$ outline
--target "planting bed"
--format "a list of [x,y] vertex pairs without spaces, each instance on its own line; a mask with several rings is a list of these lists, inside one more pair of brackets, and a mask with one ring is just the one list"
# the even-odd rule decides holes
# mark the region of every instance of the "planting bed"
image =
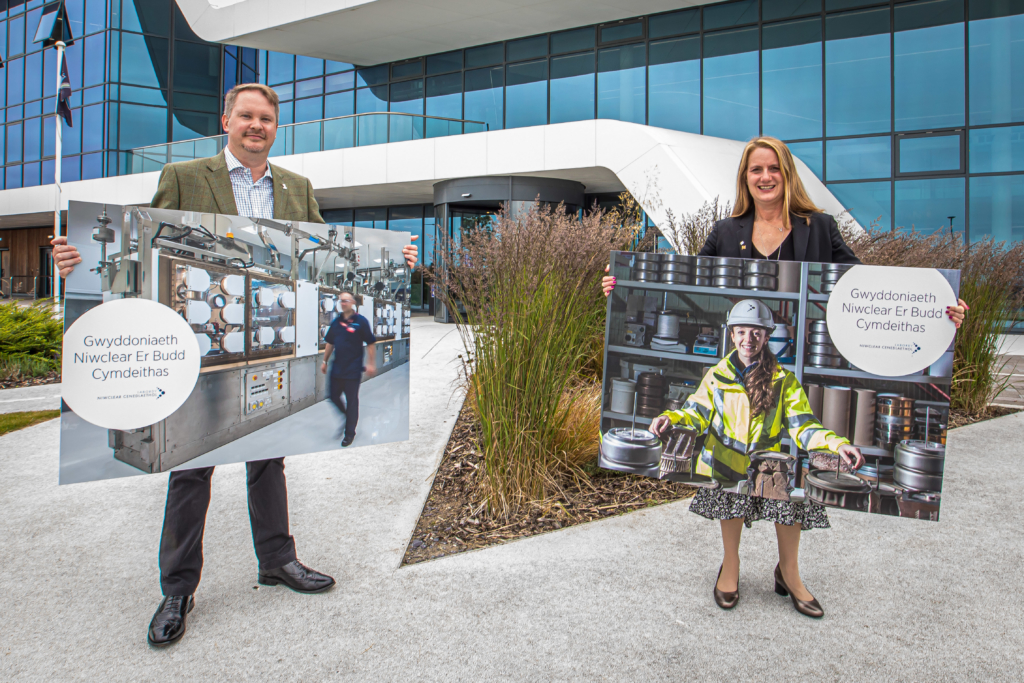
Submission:
[[42,376],[28,377],[23,377],[7,379],[0,378],[0,390],[52,384],[61,383],[61,373],[54,371]]

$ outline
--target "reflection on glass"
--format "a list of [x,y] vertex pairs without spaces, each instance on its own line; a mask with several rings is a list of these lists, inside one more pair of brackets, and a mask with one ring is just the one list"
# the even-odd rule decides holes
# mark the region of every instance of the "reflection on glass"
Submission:
[[762,21],[771,21],[810,14],[818,14],[821,10],[821,0],[762,0]]
[[139,35],[125,33],[121,34],[121,82],[148,87],[167,87],[168,49],[169,42],[165,39],[146,37]]
[[842,205],[859,224],[862,228],[869,229],[890,230],[892,226],[892,203],[891,199],[892,185],[890,181],[878,182],[850,183],[829,184],[828,188]]
[[970,232],[971,242],[989,237],[997,241],[1024,241],[1024,175],[1002,176],[974,177],[970,179]]
[[[462,74],[458,72],[440,76],[428,77],[426,81],[426,115],[454,119],[462,119]],[[429,119],[426,122],[426,137],[430,138],[462,133],[460,122]]]
[[595,44],[595,32],[593,27],[582,28],[551,34],[551,54],[559,54],[583,50],[592,49]]
[[952,171],[960,169],[960,147],[961,143],[959,134],[949,136],[935,136],[904,138],[899,138],[899,173],[909,173]]
[[704,35],[704,134],[717,137],[740,140],[748,140],[759,133],[758,38],[756,28]]
[[890,177],[891,173],[891,137],[880,137],[831,140],[826,141],[826,176],[828,181]]
[[652,16],[648,20],[648,37],[652,39],[698,32],[700,28],[700,8],[694,8],[671,13]]
[[5,69],[7,76],[7,103],[10,105],[19,104],[24,101],[23,96],[24,59],[15,59],[5,65]]
[[839,136],[890,131],[891,127],[891,97],[889,9],[878,9],[826,17],[826,135]]
[[383,207],[374,207],[376,208],[356,209],[354,212],[354,222],[356,227],[384,230],[387,228],[387,208]]
[[645,44],[633,44],[600,50],[598,54],[598,118],[624,121],[643,124],[646,119]]
[[547,54],[548,42],[546,34],[531,37],[518,40],[510,41],[506,44],[506,53],[508,61],[519,61],[543,56]]
[[295,95],[296,99],[307,97],[315,96],[323,94],[324,89],[323,82],[323,78],[315,78],[303,81],[299,81],[295,83]]
[[547,124],[547,60],[538,61],[508,65],[507,70],[506,103],[506,129]]
[[974,173],[1024,171],[1024,126],[1010,126],[990,129],[972,129],[969,134],[969,172]]
[[426,60],[426,71],[427,75],[437,74],[460,70],[463,64],[463,55],[460,49],[455,51],[429,56]]
[[350,89],[354,87],[355,80],[354,71],[342,72],[344,73],[333,74],[326,77],[326,84],[325,88],[326,92],[333,92]]
[[[380,116],[361,116],[357,118],[357,145],[378,144],[387,142],[388,126],[388,118],[385,114]],[[387,86],[376,86],[368,88],[361,88],[356,91],[356,112],[359,114],[371,112],[387,112]]]
[[1024,89],[1020,85],[1024,80],[1024,42],[1020,38],[1024,33],[1024,13],[1019,13],[1014,16],[1000,16],[1010,9],[1008,4],[972,2],[969,27],[970,111],[970,124],[978,125],[1024,121]]
[[950,225],[949,216],[954,216],[954,229],[965,224],[965,178],[941,178],[939,179],[901,180],[895,182],[895,219],[897,227],[907,230],[913,229],[925,234],[931,234],[944,228],[948,230]]
[[757,0],[742,0],[736,2],[712,5],[704,8],[704,30],[711,30],[752,23],[756,23],[758,19],[758,5]]
[[268,72],[267,81],[268,86],[293,81],[295,76],[294,67],[294,56],[286,54],[274,52],[268,52],[267,63]]
[[[390,111],[414,114],[423,114],[423,78],[391,85]],[[390,142],[418,139],[422,139],[424,135],[424,122],[422,117],[416,116],[392,116],[390,122]]]
[[964,80],[964,47],[963,2],[959,0],[923,0],[925,1],[896,5],[895,13],[894,57],[895,93],[895,130],[915,130],[963,125],[965,89]]
[[504,56],[504,48],[502,43],[496,43],[492,44],[466,49],[465,54],[465,64],[467,69],[492,65],[502,63]]
[[821,20],[814,19],[764,26],[762,38],[762,128],[764,134],[784,139],[812,138],[822,136],[822,103]]
[[24,138],[23,157],[25,161],[31,161],[41,159],[41,119],[37,118],[24,120]]
[[[218,63],[220,56],[219,46],[201,45],[176,41],[174,48],[175,89],[219,96],[220,78],[218,71],[214,66]],[[147,43],[152,45],[154,39],[147,39]],[[165,88],[167,83],[162,83]]]
[[556,123],[594,119],[595,80],[594,73],[594,55],[592,51],[580,54],[551,58],[550,105],[550,123]]
[[503,94],[504,74],[502,66],[465,72],[465,108],[464,119],[483,122],[489,124],[489,130],[500,130],[503,126]]
[[811,141],[807,142],[802,142],[786,143],[793,155],[803,161],[819,179],[824,179],[823,152],[823,146],[821,141]]
[[7,163],[18,162],[22,161],[22,123],[8,125],[6,129],[6,143]]
[[650,86],[648,125],[700,134],[700,48],[699,37],[693,36],[650,43],[648,77]]
[[322,75],[324,72],[324,60],[308,56],[296,55],[295,74],[295,79],[304,79]]
[[[119,149],[130,149],[167,142],[167,107],[154,107],[132,104],[120,104],[120,113],[122,120],[129,124],[120,126]],[[83,109],[83,151],[89,151],[102,149],[103,105],[94,105]]]

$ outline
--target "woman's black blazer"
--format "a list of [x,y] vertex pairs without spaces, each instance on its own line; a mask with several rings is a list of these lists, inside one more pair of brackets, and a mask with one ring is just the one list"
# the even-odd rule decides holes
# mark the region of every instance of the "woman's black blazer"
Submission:
[[[833,216],[822,213],[813,213],[808,226],[805,218],[790,214],[795,260],[822,263],[843,263],[856,264],[861,263],[843,239]],[[752,239],[754,212],[750,212],[740,217],[729,217],[717,222],[709,234],[699,255],[747,258],[754,258]]]

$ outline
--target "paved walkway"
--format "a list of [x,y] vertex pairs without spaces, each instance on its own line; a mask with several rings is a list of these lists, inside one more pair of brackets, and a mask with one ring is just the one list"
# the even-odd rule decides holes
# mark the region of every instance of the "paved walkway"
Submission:
[[0,681],[340,680],[594,680],[908,681],[1021,680],[1024,675],[1024,593],[1015,585],[1024,561],[1020,414],[951,432],[942,523],[932,523],[835,511],[832,530],[807,533],[802,556],[803,578],[828,611],[821,622],[804,618],[771,590],[775,534],[763,523],[745,534],[740,605],[726,614],[710,598],[721,551],[715,525],[689,513],[684,501],[487,549],[399,569],[399,563],[429,487],[432,473],[459,406],[450,398],[458,336],[453,328],[414,319],[410,442],[292,458],[288,462],[292,525],[301,559],[339,579],[336,590],[316,597],[256,585],[241,465],[218,467],[206,535],[206,570],[186,637],[173,649],[150,650],[144,632],[159,599],[156,559],[166,477],[162,475],[57,488],[56,422],[1,437],[0,558]]
[[61,407],[60,392],[60,384],[45,385],[11,389],[0,390],[0,414],[6,413],[58,409]]

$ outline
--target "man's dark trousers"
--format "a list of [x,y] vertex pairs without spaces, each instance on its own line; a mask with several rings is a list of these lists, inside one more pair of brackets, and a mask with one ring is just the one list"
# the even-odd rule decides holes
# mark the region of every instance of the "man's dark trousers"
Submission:
[[[192,595],[198,587],[203,563],[203,538],[214,467],[170,472],[160,553],[161,587],[164,595]],[[283,458],[246,462],[249,512],[253,541],[260,569],[267,570],[282,567],[296,559],[294,540],[289,532],[287,494]]]
[[[361,378],[349,379],[344,379],[332,376],[330,380],[330,399],[346,417],[345,432],[345,438],[354,438],[358,420],[359,402],[358,394],[361,382]],[[343,393],[345,398],[343,403],[341,399]]]

